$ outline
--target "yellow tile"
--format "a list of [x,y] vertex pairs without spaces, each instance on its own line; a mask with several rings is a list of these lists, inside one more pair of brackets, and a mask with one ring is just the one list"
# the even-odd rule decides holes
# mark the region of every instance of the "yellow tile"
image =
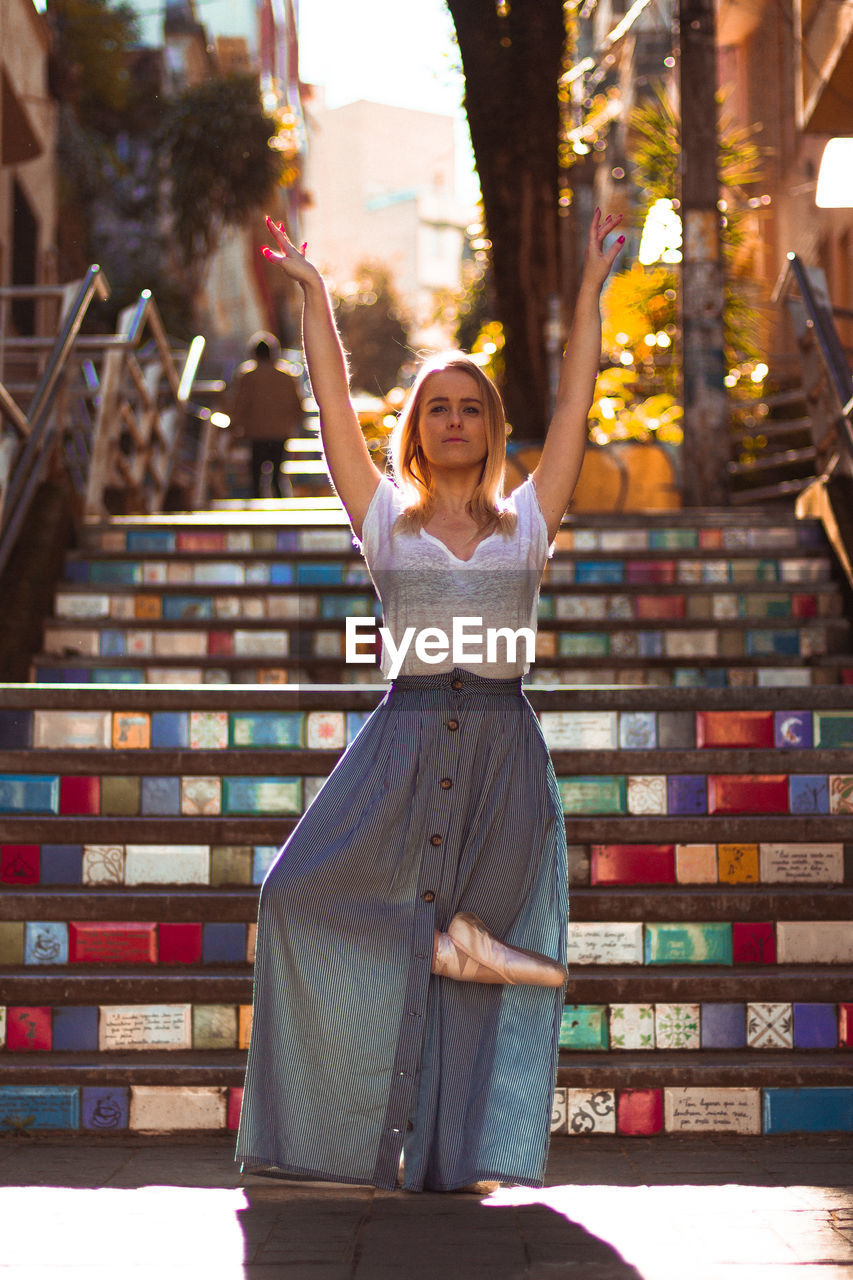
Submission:
[[720,883],[755,883],[759,881],[759,852],[757,844],[719,844],[718,849],[718,874]]

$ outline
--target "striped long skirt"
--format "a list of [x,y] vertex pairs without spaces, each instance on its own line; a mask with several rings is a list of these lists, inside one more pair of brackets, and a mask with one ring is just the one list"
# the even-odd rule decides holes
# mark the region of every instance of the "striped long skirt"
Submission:
[[489,679],[457,667],[448,673],[397,678],[342,756],[269,870],[260,894],[252,1029],[236,1157],[244,1170],[395,1188],[402,1154],[406,1190],[450,1190],[484,1178],[541,1187],[547,1155],[564,991],[524,985],[508,986],[456,981],[431,975],[434,928],[445,929],[456,911],[473,912],[499,939],[565,961],[568,908],[566,839],[562,806],[553,766],[538,720],[517,679]]

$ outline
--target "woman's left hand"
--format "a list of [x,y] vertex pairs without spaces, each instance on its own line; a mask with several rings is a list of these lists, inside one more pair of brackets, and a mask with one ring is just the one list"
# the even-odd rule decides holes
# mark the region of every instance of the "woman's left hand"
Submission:
[[603,219],[600,209],[596,208],[591,225],[585,253],[583,277],[583,282],[588,283],[600,291],[612,267],[615,260],[625,243],[624,235],[619,237],[609,249],[604,250],[604,239],[615,230],[622,220],[622,214],[609,214]]

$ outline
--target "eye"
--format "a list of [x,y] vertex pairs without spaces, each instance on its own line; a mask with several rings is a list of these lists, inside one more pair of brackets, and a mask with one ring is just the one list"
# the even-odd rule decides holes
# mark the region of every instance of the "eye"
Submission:
[[446,406],[438,404],[440,405],[433,405],[430,410],[430,414],[437,414],[441,413],[445,411]]

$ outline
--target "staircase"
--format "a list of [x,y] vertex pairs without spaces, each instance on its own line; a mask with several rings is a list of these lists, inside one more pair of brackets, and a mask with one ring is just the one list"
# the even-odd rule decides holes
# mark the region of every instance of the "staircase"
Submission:
[[[853,1128],[853,753],[853,659],[844,589],[818,524],[749,510],[568,520],[542,583],[538,658],[525,687],[551,750],[565,810],[571,881],[570,980],[553,1117],[555,1132],[643,1134],[707,1131],[771,1134]],[[0,687],[0,986],[5,1014],[5,1049],[0,1056],[0,1127],[23,1131],[223,1132],[237,1126],[250,1017],[257,889],[274,855],[384,691],[375,665],[346,666],[343,645],[345,615],[378,616],[363,563],[338,510],[293,503],[276,512],[227,511],[113,520],[89,527],[82,552],[71,554],[30,684]]]

